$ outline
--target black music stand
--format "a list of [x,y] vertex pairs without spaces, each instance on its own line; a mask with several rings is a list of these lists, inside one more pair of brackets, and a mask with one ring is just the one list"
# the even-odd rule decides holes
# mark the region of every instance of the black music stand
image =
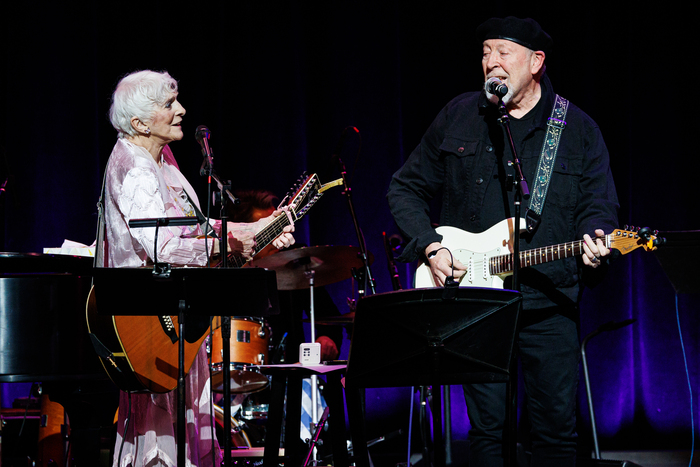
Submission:
[[[178,465],[185,465],[185,428],[184,342],[186,334],[185,317],[207,317],[221,315],[228,316],[242,314],[249,316],[264,317],[279,313],[275,271],[258,268],[224,269],[192,268],[172,268],[165,274],[157,274],[150,268],[94,268],[93,276],[99,313],[107,315],[127,315],[158,316],[177,313],[179,324],[178,338],[179,344],[177,441],[178,451]],[[230,356],[224,351],[224,386],[230,384]],[[230,465],[230,436],[224,436],[225,464]],[[230,404],[224,404],[224,427],[226,431],[227,419],[230,432]],[[223,349],[229,349],[230,342],[224,336]],[[139,306],[135,308],[132,297],[139,297]],[[237,313],[233,307],[244,309],[246,313]],[[220,290],[227,290],[224,295]],[[128,295],[123,292],[129,290]]]
[[[497,382],[514,383],[511,377],[520,306],[522,297],[517,291],[467,287],[461,288],[429,288],[398,291],[364,297],[359,301],[356,312],[346,379],[346,396],[349,414],[362,413],[360,390],[364,388],[433,385],[433,424],[436,465],[445,465],[442,431],[440,385]],[[369,466],[366,444],[364,418],[349,417],[357,465]],[[511,433],[508,447],[514,449],[515,439]]]

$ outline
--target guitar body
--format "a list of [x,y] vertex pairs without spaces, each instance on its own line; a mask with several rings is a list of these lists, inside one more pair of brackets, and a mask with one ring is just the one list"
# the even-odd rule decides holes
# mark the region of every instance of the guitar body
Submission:
[[[114,383],[124,391],[165,393],[177,388],[179,351],[177,316],[107,316],[98,314],[96,294],[93,286],[88,299],[86,317],[89,331],[102,365]],[[339,184],[340,180],[322,186],[317,174],[304,174],[286,197],[289,201],[285,208],[287,212],[279,215],[256,233],[256,249],[253,254],[265,254],[274,248],[271,244],[291,222],[300,220],[318,200],[326,189]],[[209,323],[187,321],[186,327],[184,365],[185,373],[188,373],[207,334]],[[232,267],[244,267],[248,261],[240,257],[229,255]]]
[[[177,388],[179,349],[179,342],[176,334],[165,332],[163,320],[172,322],[174,333],[178,330],[178,316],[107,316],[97,314],[97,303],[94,286],[88,298],[86,316],[89,332],[99,337],[100,342],[113,353],[112,364],[109,359],[100,356],[100,361],[111,379],[122,391],[165,393]],[[191,341],[185,340],[185,373],[189,372],[203,341],[208,333],[206,332]]]
[[[464,264],[467,268],[467,272],[460,281],[460,287],[476,287],[503,288],[504,279],[513,272],[498,275],[489,273],[489,261],[492,257],[507,254],[511,251],[508,247],[512,246],[514,218],[510,218],[502,221],[483,232],[478,234],[470,233],[455,227],[443,226],[437,228],[436,232],[443,236],[442,245],[450,250],[454,258]],[[430,268],[425,262],[418,266],[415,275],[415,288],[436,287]],[[521,218],[520,231],[526,231],[526,221]]]
[[[452,253],[453,257],[467,267],[467,271],[460,280],[459,287],[474,287],[503,288],[504,278],[512,274],[515,259],[512,250],[515,218],[510,218],[502,221],[482,233],[473,234],[454,227],[445,226],[439,227],[435,231],[443,236],[442,245]],[[649,228],[633,230],[625,230],[615,229],[612,233],[598,237],[597,240],[603,242],[607,248],[614,248],[624,255],[638,248],[642,248],[647,251],[655,250],[664,241],[658,239]],[[518,264],[523,268],[552,261],[579,256],[584,253],[584,240],[576,240],[519,252]],[[429,266],[425,262],[417,268],[415,275],[415,288],[424,288],[436,286]],[[526,220],[520,219],[519,227],[521,232],[526,231]]]

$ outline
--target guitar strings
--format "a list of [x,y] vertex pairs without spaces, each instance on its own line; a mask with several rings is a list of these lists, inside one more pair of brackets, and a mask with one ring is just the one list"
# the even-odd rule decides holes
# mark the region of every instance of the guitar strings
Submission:
[[[287,216],[283,214],[278,216],[268,224],[255,236],[256,242],[255,253],[259,252],[262,248],[259,247],[260,244],[266,246],[280,234],[286,225],[291,225]],[[229,262],[233,263],[233,267],[243,267],[248,261],[247,259],[229,252],[228,257]]]

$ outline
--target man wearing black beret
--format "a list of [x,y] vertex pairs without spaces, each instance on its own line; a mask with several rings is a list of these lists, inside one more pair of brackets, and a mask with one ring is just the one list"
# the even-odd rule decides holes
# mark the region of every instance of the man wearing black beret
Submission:
[[[514,145],[533,196],[540,204],[524,202],[521,216],[539,220],[520,240],[521,251],[561,244],[583,239],[583,255],[557,253],[560,258],[520,270],[519,279],[523,300],[520,331],[516,342],[532,428],[532,466],[574,466],[576,457],[575,402],[578,379],[579,345],[577,329],[579,299],[585,282],[598,280],[610,258],[610,251],[599,237],[616,229],[618,201],[610,169],[608,152],[597,124],[579,108],[557,95],[545,71],[545,59],[553,47],[552,39],[534,19],[491,18],[477,28],[477,37],[483,48],[482,62],[485,90],[458,95],[442,109],[404,165],[393,176],[387,196],[394,219],[410,241],[400,259],[406,261],[421,259],[428,264],[431,283],[416,286],[441,286],[452,277],[463,285],[486,285],[471,281],[482,272],[470,271],[448,250],[470,249],[470,245],[446,246],[449,241],[433,229],[429,215],[430,200],[441,193],[440,224],[452,226],[473,234],[492,235],[487,230],[496,225],[506,225],[500,248],[508,238],[508,224],[503,220],[513,216],[514,191],[512,187],[513,152],[499,118],[499,94],[507,112]],[[502,466],[506,385],[502,383],[464,385],[470,423],[470,466]],[[500,285],[497,276],[489,286]]]

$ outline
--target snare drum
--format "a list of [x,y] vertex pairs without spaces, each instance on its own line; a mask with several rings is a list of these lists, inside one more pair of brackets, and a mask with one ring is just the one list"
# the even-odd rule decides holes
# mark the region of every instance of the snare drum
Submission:
[[[268,386],[269,382],[268,378],[262,374],[257,366],[268,362],[268,348],[270,336],[269,330],[263,319],[252,317],[231,317],[230,359],[231,383],[230,389],[232,394],[250,393],[259,391]],[[216,316],[212,325],[213,329],[213,340],[211,344],[212,387],[214,392],[223,392],[223,356],[222,339],[220,318]]]

